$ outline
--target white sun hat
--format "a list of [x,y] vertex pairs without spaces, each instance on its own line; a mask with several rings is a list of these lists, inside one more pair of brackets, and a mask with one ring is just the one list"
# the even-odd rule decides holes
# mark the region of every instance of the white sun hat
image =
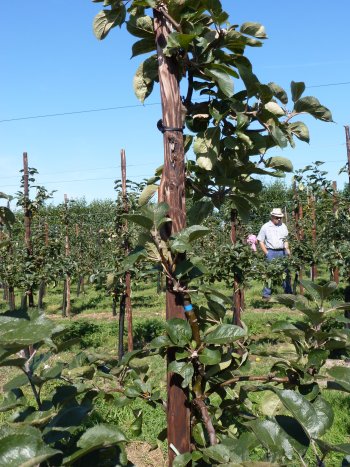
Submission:
[[279,208],[275,208],[271,211],[270,215],[272,216],[279,217],[284,217],[284,215],[281,209]]

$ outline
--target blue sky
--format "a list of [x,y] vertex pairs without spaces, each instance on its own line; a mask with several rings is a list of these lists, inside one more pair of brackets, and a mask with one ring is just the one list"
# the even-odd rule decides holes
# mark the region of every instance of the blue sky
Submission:
[[[98,198],[114,198],[113,180],[120,177],[120,149],[126,149],[128,178],[138,181],[152,175],[163,159],[162,136],[156,128],[156,122],[161,116],[160,99],[157,87],[144,106],[140,106],[133,92],[132,79],[141,58],[130,59],[133,40],[124,29],[114,29],[104,41],[97,41],[92,32],[92,21],[102,4],[83,0],[51,0],[45,3],[37,0],[12,2],[3,0],[0,6],[0,55],[1,59],[0,92],[0,190],[12,195],[18,190],[23,151],[28,152],[29,165],[40,171],[36,182],[56,191],[54,202],[62,202],[64,193],[73,198],[85,197],[88,201]],[[350,2],[346,0],[335,0],[330,4],[327,0],[282,2],[275,0],[225,0],[223,5],[230,15],[231,23],[240,24],[246,21],[256,21],[264,24],[269,37],[262,48],[248,49],[247,55],[253,63],[255,72],[262,82],[274,81],[289,90],[289,81],[304,81],[308,87],[304,95],[314,95],[326,106],[331,109],[336,123],[330,124],[317,121],[310,117],[304,119],[311,132],[311,144],[298,144],[295,150],[273,150],[270,155],[281,155],[291,158],[296,169],[301,168],[315,160],[326,160],[324,168],[340,187],[347,179],[346,175],[338,176],[338,170],[346,161],[346,151],[344,125],[350,124],[349,98],[350,84],[350,70],[348,20],[350,16]],[[70,112],[120,107],[114,110],[74,113]],[[19,118],[65,113],[61,116],[40,118]]]

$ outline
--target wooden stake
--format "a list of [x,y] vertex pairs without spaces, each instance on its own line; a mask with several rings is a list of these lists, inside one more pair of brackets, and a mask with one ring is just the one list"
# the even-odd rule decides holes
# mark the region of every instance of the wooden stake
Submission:
[[[165,238],[171,234],[181,231],[186,225],[184,147],[182,129],[183,124],[182,115],[182,106],[177,75],[178,71],[176,61],[170,57],[166,57],[163,53],[167,37],[173,28],[161,10],[166,8],[163,4],[160,9],[154,10],[154,27],[156,35],[156,40],[158,60],[158,72],[161,97],[164,152],[164,164],[159,193],[159,202],[166,202],[169,206],[169,216],[172,220],[171,224],[163,234]],[[169,465],[172,466],[175,455],[171,444],[181,453],[190,452],[190,414],[188,394],[188,390],[181,387],[182,379],[179,375],[167,372],[167,388],[168,392],[167,409],[168,421],[167,425],[168,451]],[[175,293],[172,288],[172,283],[168,279],[166,295],[166,316],[167,320],[174,318],[185,319],[183,308],[183,294]],[[168,352],[168,366],[175,358],[175,352],[171,348]]]
[[[25,238],[25,244],[27,252],[27,259],[30,263],[32,260],[32,255],[33,253],[31,239],[31,224],[32,214],[31,210],[29,206],[29,184],[28,161],[28,156],[25,151],[23,154],[23,183],[24,205],[24,216]],[[34,307],[33,289],[31,287],[25,292],[28,298],[29,307]]]
[[[128,352],[133,351],[133,336],[132,317],[131,294],[131,278],[130,271],[125,272],[125,309],[127,321],[128,331]],[[123,148],[121,151],[121,164],[122,186],[122,193],[124,213],[128,213],[129,209],[128,203],[126,183],[126,158],[125,151]],[[129,241],[127,237],[128,235],[128,225],[127,220],[125,220],[123,226],[124,233],[125,237],[125,242],[124,246],[125,250],[125,256],[129,255],[130,249]]]
[[[240,284],[237,276],[235,275],[234,279],[233,290],[233,300],[234,304],[233,309],[233,322],[234,324],[242,327],[241,315],[242,307],[243,309],[242,302],[242,293],[241,284]],[[231,209],[231,243],[235,246],[237,239],[237,218],[238,214],[237,209]]]
[[[335,181],[332,182],[333,194],[332,198],[333,204],[333,213],[336,214],[338,209],[337,194],[337,182]],[[339,268],[337,267],[335,267],[333,271],[333,279],[338,285],[339,283]]]
[[[296,232],[297,239],[299,242],[303,240],[304,236],[304,233],[300,225],[300,221],[303,217],[303,212],[299,197],[297,192],[295,180],[293,183],[293,191],[294,197],[296,204],[294,211],[294,216]],[[302,280],[303,274],[302,268],[300,268],[297,273],[297,281],[299,282],[300,290],[300,294],[303,295],[304,293],[304,289],[300,281]]]
[[[317,233],[316,226],[316,216],[315,201],[315,197],[312,193],[309,197],[309,203],[311,210],[312,230],[312,241],[314,248],[316,245],[316,231]],[[316,264],[314,262],[311,266],[311,280],[314,281],[317,277],[317,273],[318,273]]]
[[[67,274],[66,279],[66,303],[65,312],[67,317],[70,318],[71,316],[71,278],[69,274]],[[65,254],[67,258],[70,254],[69,234],[69,230],[68,221],[66,221],[65,238]],[[64,201],[66,210],[66,214],[67,214],[68,208],[68,199],[67,194],[64,194]]]
[[348,172],[349,182],[349,188],[350,186],[350,128],[349,126],[345,126],[346,141],[347,155]]

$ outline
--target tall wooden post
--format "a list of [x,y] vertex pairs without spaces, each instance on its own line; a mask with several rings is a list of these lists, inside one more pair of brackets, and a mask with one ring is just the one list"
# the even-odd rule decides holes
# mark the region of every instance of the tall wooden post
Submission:
[[[316,245],[316,216],[315,197],[312,193],[309,197],[309,204],[311,211],[312,231],[312,241],[314,248]],[[317,267],[317,266],[314,262],[311,266],[311,280],[314,281],[317,277],[317,272],[318,274]]]
[[[297,191],[296,184],[294,181],[293,186],[293,191],[295,202],[294,216],[296,232],[296,236],[299,243],[300,242],[304,239],[304,234],[303,230],[300,225],[300,221],[303,217],[303,211]],[[297,280],[299,281],[300,285],[300,294],[303,295],[304,291],[304,289],[300,281],[302,280],[302,269],[301,266],[299,270],[297,273]]]
[[[332,200],[333,208],[333,212],[335,215],[338,209],[337,194],[337,182],[335,181],[332,182],[333,193]],[[335,267],[332,273],[333,279],[333,281],[339,284],[339,268],[337,267]]]
[[[345,126],[346,141],[347,155],[348,170],[349,184],[349,190],[350,188],[350,130],[349,126]],[[348,284],[345,290],[345,301],[350,301],[350,274],[348,271]],[[350,319],[350,311],[346,310],[344,314],[346,318]],[[346,328],[350,328],[350,324],[346,322],[345,326]]]
[[[28,161],[28,156],[26,152],[23,152],[23,183],[24,205],[24,216],[25,238],[25,244],[27,252],[27,260],[31,262],[33,252],[32,248],[31,237],[31,224],[32,214],[31,210],[29,206],[29,184]],[[25,292],[27,294],[29,307],[34,307],[33,291],[31,287]]]
[[[46,292],[46,283],[44,279],[40,282],[38,293],[38,308],[43,310],[44,306],[43,300]],[[46,249],[48,248],[49,244],[49,227],[47,222],[45,222],[44,225],[44,242]]]
[[[133,350],[133,336],[132,317],[131,294],[131,278],[130,271],[125,272],[125,309],[127,321],[128,333],[128,350],[129,352]],[[122,191],[123,207],[124,213],[128,213],[129,209],[128,203],[126,183],[126,158],[125,151],[123,148],[121,151],[121,164],[122,186]],[[124,243],[125,253],[126,257],[129,254],[130,248],[128,237],[128,225],[127,220],[125,220],[123,226],[124,233],[125,237]]]
[[[156,35],[156,40],[158,60],[158,71],[160,87],[162,110],[162,125],[164,149],[164,164],[159,193],[159,202],[166,202],[169,206],[169,216],[172,221],[164,236],[181,231],[186,225],[184,147],[182,129],[183,124],[182,115],[182,105],[180,95],[179,84],[177,75],[178,71],[175,60],[170,57],[166,57],[163,53],[167,38],[172,29],[171,24],[163,13],[165,5],[154,11],[154,27]],[[175,447],[178,452],[182,453],[190,451],[190,412],[188,396],[188,390],[181,387],[182,379],[179,375],[167,372],[167,414],[168,418],[167,429],[169,465],[172,466],[175,454],[171,446]],[[183,294],[173,292],[171,281],[167,280],[166,303],[166,316],[167,320],[174,318],[185,319],[183,308]],[[168,353],[168,365],[175,359],[175,352],[171,348]]]
[[[69,319],[71,316],[71,278],[69,272],[66,276],[65,287],[65,314]],[[66,257],[69,257],[70,253],[69,234],[69,227],[67,218],[68,214],[68,199],[67,194],[64,194],[64,200],[66,212],[65,238],[65,253]]]
[[[15,293],[13,284],[8,283],[7,286],[7,297],[10,311],[14,311],[16,307],[15,298]],[[12,230],[10,230],[9,233],[10,240],[10,244],[8,252],[9,257],[12,257],[13,253],[12,238]],[[7,207],[10,208],[10,203],[8,200]]]
[[349,190],[350,188],[350,128],[349,126],[345,126],[346,141],[347,155],[348,170],[349,184]]
[[[234,324],[242,327],[241,316],[241,312],[243,308],[243,303],[242,305],[243,297],[243,290],[241,289],[241,285],[236,275],[234,276],[233,293],[233,300],[234,304],[233,309],[233,320]],[[234,246],[237,241],[237,218],[238,214],[237,209],[231,209],[231,242]]]

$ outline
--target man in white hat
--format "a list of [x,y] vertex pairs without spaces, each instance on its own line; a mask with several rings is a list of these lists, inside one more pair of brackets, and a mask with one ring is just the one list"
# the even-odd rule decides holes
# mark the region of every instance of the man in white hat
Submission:
[[[274,260],[273,259],[290,255],[290,251],[288,241],[288,230],[286,225],[282,221],[284,214],[280,208],[275,208],[270,212],[271,220],[263,225],[257,237],[261,248],[265,255],[267,261]],[[285,293],[292,293],[289,275],[287,273],[287,279],[282,283]],[[267,300],[271,298],[271,288],[265,286],[263,290],[262,298]]]

